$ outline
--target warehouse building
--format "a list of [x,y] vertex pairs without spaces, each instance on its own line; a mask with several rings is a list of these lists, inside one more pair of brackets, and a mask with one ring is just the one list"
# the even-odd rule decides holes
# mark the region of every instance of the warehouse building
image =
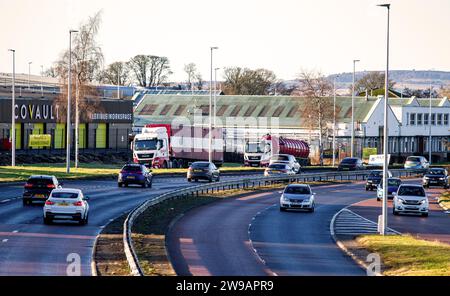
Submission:
[[[217,95],[216,117],[217,126],[224,127],[226,151],[241,153],[246,140],[267,133],[274,133],[287,137],[306,140],[311,144],[312,156],[318,154],[318,130],[310,124],[311,120],[306,107],[311,102],[309,98],[289,96],[233,96]],[[402,162],[408,155],[423,155],[428,157],[428,125],[429,99],[406,99],[392,98],[390,102],[389,115],[389,151],[394,162]],[[209,126],[209,96],[184,94],[170,95],[147,94],[142,96],[134,111],[134,127],[136,133],[147,123],[171,123],[181,117],[195,125]],[[355,149],[357,156],[362,157],[364,148],[376,148],[379,154],[382,150],[383,128],[383,97],[356,97],[355,102]],[[431,99],[431,125],[433,161],[450,161],[450,102],[447,98]],[[350,155],[351,121],[351,97],[336,97],[336,127],[333,129],[332,119],[327,124],[328,128],[323,143],[326,150],[331,151],[333,130],[336,135],[338,158]],[[197,115],[202,115],[202,121],[195,120]],[[332,102],[334,98],[324,98]]]
[[[22,92],[21,96],[16,97],[15,113],[16,119],[16,148],[19,153],[26,153],[34,150],[47,151],[53,153],[64,153],[66,146],[67,125],[65,117],[66,113],[65,108],[62,104],[63,100],[57,100],[58,94],[45,94],[29,92]],[[117,150],[124,150],[129,149],[129,135],[132,131],[133,116],[131,100],[108,99],[91,97],[84,99],[80,113],[79,122],[79,147],[81,152],[112,149]],[[11,120],[11,94],[10,89],[0,91],[0,151],[10,150]],[[48,146],[30,146],[30,135],[50,135],[50,141]],[[75,143],[75,113],[72,108],[72,143]]]

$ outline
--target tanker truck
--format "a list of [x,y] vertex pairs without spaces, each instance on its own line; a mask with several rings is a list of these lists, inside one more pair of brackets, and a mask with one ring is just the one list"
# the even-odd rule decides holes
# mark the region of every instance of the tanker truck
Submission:
[[[189,164],[196,161],[208,161],[209,157],[209,129],[200,127],[184,126],[173,126],[169,124],[147,124],[142,130],[141,134],[136,134],[132,142],[133,158],[133,162],[144,164],[154,168],[175,168],[188,167]],[[212,130],[212,162],[219,166],[223,163],[223,134],[221,128],[216,128]]]
[[274,136],[267,134],[259,140],[250,140],[246,142],[244,153],[244,162],[245,166],[268,166],[272,155],[279,154],[288,154],[294,156],[303,167],[309,164],[309,155],[310,149],[308,143],[302,140],[290,139],[287,138]]

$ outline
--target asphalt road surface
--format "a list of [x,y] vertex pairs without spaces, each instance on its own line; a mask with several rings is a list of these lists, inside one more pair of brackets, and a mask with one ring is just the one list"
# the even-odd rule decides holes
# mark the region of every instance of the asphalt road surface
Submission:
[[[224,200],[190,211],[174,225],[168,235],[168,249],[175,271],[180,275],[365,275],[365,271],[359,267],[337,247],[330,235],[329,227],[332,217],[341,209],[354,203],[369,200],[359,204],[358,213],[363,214],[367,211],[365,203],[371,203],[369,219],[377,222],[377,217],[381,212],[381,203],[373,204],[376,199],[376,192],[365,192],[363,182],[350,184],[321,186],[313,188],[316,193],[316,209],[315,213],[297,212],[280,212],[278,206],[279,193],[261,193],[239,198]],[[432,205],[433,210],[428,219],[413,217],[396,217],[390,227],[402,232],[410,232],[417,228],[417,223],[423,223],[429,226],[421,228],[426,236],[426,232],[435,237],[437,232],[450,231],[450,220],[442,220],[444,213]],[[407,182],[417,183],[418,179]]]
[[[78,254],[81,261],[81,275],[91,275],[90,267],[92,251],[96,237],[104,226],[113,219],[137,206],[143,202],[167,191],[189,186],[196,184],[186,182],[185,178],[179,177],[168,179],[160,179],[156,177],[153,182],[153,188],[143,188],[131,186],[127,188],[118,188],[116,181],[64,181],[64,188],[78,188],[90,197],[89,203],[90,207],[89,224],[85,226],[80,226],[75,223],[63,223],[57,222],[53,225],[44,225],[42,219],[42,204],[23,207],[20,197],[24,188],[20,185],[4,186],[0,187],[0,275],[67,275],[68,258],[69,254]],[[240,178],[235,176],[222,176],[222,180]]]

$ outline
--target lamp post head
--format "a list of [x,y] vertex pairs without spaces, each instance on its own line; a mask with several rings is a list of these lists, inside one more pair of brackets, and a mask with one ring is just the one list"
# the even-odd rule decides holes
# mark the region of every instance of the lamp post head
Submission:
[[14,53],[15,51],[15,49],[8,49],[8,51],[10,51]]
[[354,63],[359,62],[361,61],[359,60],[353,60]]
[[218,49],[218,47],[210,47],[211,50]]
[[69,33],[77,33],[80,31],[76,30],[70,30]]
[[390,9],[390,4],[380,4],[376,6],[383,7],[387,7],[385,8]]

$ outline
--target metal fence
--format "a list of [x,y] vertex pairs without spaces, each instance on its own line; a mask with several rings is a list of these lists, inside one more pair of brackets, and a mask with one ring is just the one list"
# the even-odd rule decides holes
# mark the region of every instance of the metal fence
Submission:
[[[139,276],[144,275],[139,263],[134,247],[131,235],[134,221],[146,210],[150,207],[165,201],[180,198],[185,198],[191,196],[196,196],[228,190],[235,189],[242,189],[257,188],[282,182],[287,184],[291,183],[306,182],[322,182],[335,180],[342,181],[350,181],[365,180],[371,171],[354,171],[352,172],[330,172],[312,173],[289,176],[263,177],[254,177],[248,178],[244,177],[238,180],[223,181],[215,183],[198,185],[176,190],[162,194],[151,200],[145,202],[130,212],[123,224],[123,236],[124,250],[132,275]],[[427,170],[390,170],[393,176],[397,177],[420,176]]]

